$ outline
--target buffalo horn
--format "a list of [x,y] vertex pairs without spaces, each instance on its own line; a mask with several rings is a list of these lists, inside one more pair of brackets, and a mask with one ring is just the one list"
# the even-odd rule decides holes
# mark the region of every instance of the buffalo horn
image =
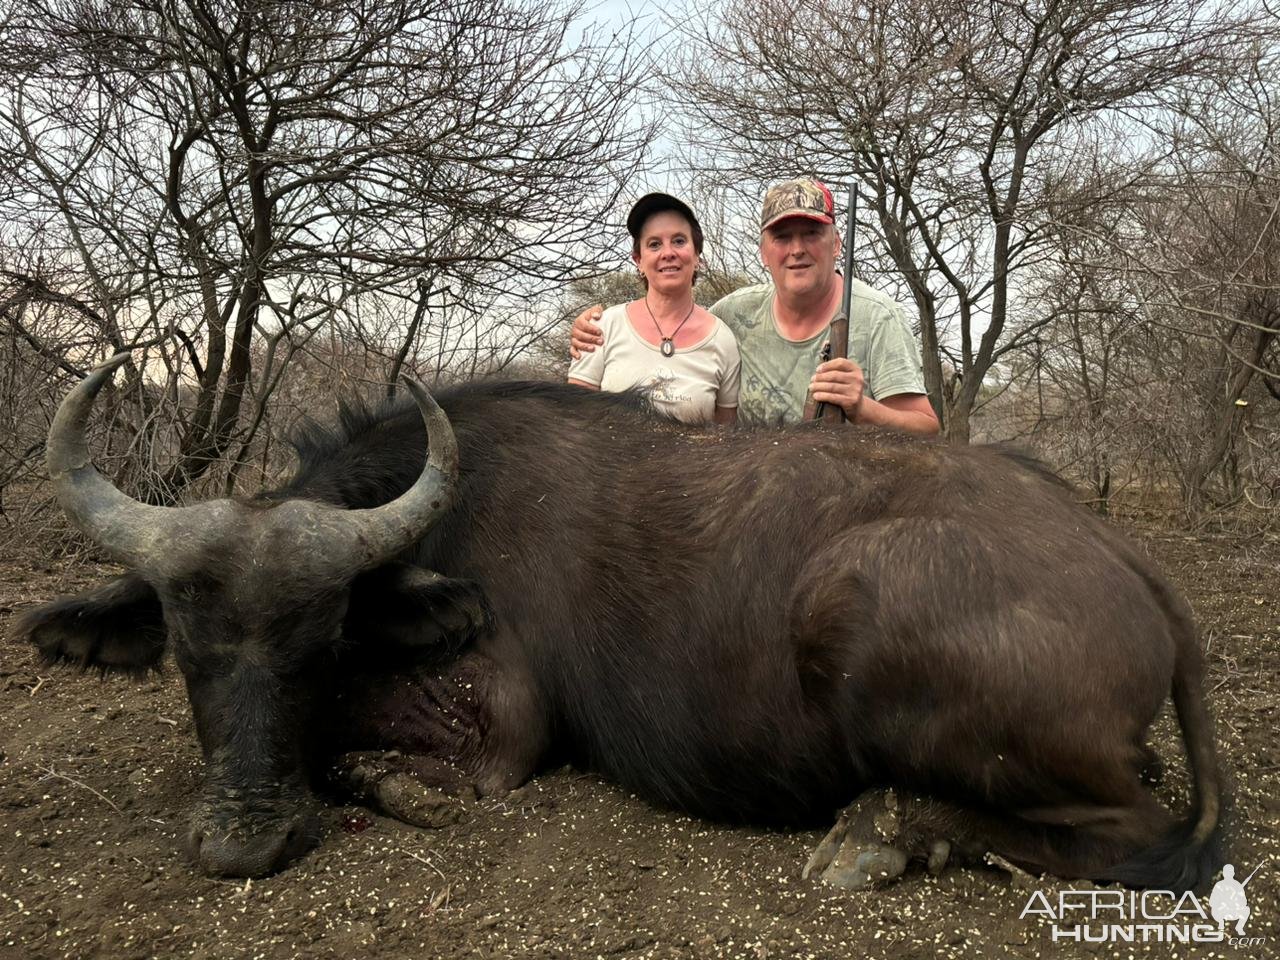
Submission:
[[77,528],[116,557],[133,566],[140,565],[152,552],[156,537],[183,509],[146,505],[124,494],[93,468],[85,436],[87,421],[96,395],[114,371],[127,361],[128,353],[120,353],[98,366],[65,396],[55,416],[46,445],[46,463],[59,502]]
[[[171,567],[183,545],[235,522],[234,505],[226,500],[178,508],[146,505],[124,494],[93,468],[84,432],[95,396],[113,372],[128,359],[122,352],[99,366],[66,395],[53,421],[46,448],[46,462],[59,502],[78,529],[133,569],[155,569]],[[420,539],[448,508],[457,483],[458,461],[456,441],[449,420],[420,382],[404,378],[426,424],[431,449],[423,470],[412,487],[394,501],[377,508],[341,511],[321,504],[298,505],[310,519],[303,526],[321,519],[337,539],[331,542],[332,559],[345,569],[350,561],[364,569],[378,565]],[[356,549],[355,556],[337,545],[345,541]]]
[[363,543],[365,569],[380,564],[419,540],[450,506],[456,488],[458,472],[458,454],[456,440],[448,418],[421,383],[409,377],[401,377],[417,404],[425,423],[429,441],[429,454],[422,472],[412,487],[395,500],[380,507],[345,511],[346,523],[354,523]]

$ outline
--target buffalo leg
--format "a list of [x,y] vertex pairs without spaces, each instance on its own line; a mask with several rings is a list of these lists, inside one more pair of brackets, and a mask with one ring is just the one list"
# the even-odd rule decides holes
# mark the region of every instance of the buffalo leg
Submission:
[[475,795],[460,772],[428,757],[403,755],[397,751],[357,751],[338,756],[329,773],[330,782],[342,792],[392,818],[417,827],[438,828],[458,822],[464,818],[466,794]]
[[1039,828],[1026,829],[990,818],[949,803],[895,789],[876,789],[865,792],[845,810],[812,855],[802,874],[805,879],[817,874],[823,882],[857,891],[885,885],[901,877],[912,860],[924,862],[931,874],[938,875],[952,859],[970,863],[997,863],[1019,877],[1023,871],[1003,859],[1002,852],[1026,863],[1041,864],[1044,858]]
[[825,882],[848,889],[865,889],[890,882],[901,876],[912,859],[926,859],[931,873],[939,873],[949,860],[952,843],[932,829],[917,823],[904,831],[904,805],[899,791],[888,789],[867,790],[839,815],[836,823],[812,854],[802,873],[805,880],[816,873]]
[[865,889],[897,879],[911,860],[925,861],[931,873],[938,873],[951,858],[968,863],[990,863],[1071,878],[1088,878],[1151,844],[1169,827],[1172,817],[1146,792],[1135,793],[1132,803],[1111,805],[1087,802],[1058,804],[1000,814],[983,812],[907,791],[882,789],[865,792],[846,810],[815,851],[804,871],[805,878],[818,873],[823,881],[850,889]]
[[419,826],[440,826],[462,818],[467,798],[504,793],[529,779],[546,749],[548,736],[532,683],[518,667],[494,661],[480,652],[470,652],[447,666],[356,680],[343,698],[344,732],[340,740],[344,751],[330,770],[331,782],[390,816]]

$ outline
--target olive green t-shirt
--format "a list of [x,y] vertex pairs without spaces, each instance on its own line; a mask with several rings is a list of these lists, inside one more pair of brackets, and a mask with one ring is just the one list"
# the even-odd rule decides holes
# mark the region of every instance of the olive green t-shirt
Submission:
[[[800,421],[808,388],[829,330],[825,327],[807,341],[790,341],[779,334],[773,314],[774,288],[771,283],[745,287],[724,297],[710,308],[712,313],[724,321],[737,338],[741,360],[739,419],[747,424],[768,425]],[[919,348],[902,310],[892,299],[855,279],[852,290],[848,356],[861,366],[866,382],[866,393],[875,400],[906,393],[925,394]]]

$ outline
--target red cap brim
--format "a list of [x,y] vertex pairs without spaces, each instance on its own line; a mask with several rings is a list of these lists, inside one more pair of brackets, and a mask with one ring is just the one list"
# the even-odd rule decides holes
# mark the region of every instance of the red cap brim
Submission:
[[822,223],[828,225],[833,225],[835,221],[833,217],[810,212],[800,211],[788,211],[773,218],[761,227],[762,232],[784,220],[791,219],[806,219]]

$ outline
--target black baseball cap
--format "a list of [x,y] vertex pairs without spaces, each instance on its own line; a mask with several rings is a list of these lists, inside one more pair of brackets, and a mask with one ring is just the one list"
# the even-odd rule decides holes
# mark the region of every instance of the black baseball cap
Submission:
[[[656,192],[645,195],[635,202],[628,215],[626,222],[628,233],[638,241],[643,226],[651,216],[660,212],[675,211],[689,222],[695,239],[700,240],[702,236],[702,229],[693,211],[687,204],[675,197],[665,193]],[[701,241],[696,244],[697,252],[701,253]]]

